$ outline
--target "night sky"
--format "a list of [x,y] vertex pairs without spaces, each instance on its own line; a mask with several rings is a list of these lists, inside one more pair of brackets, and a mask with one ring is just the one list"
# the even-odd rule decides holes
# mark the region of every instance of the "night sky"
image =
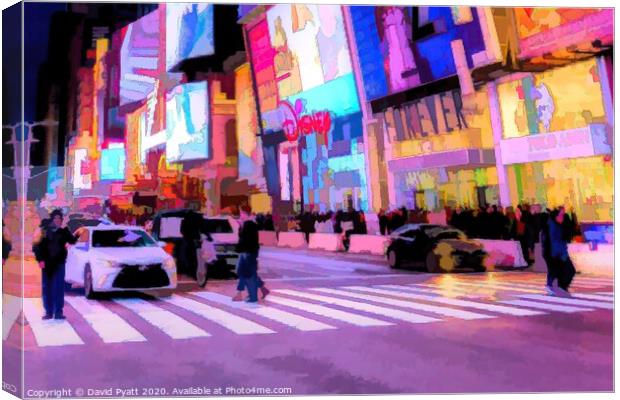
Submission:
[[[48,53],[48,42],[50,21],[53,13],[66,10],[66,3],[28,3],[24,4],[25,15],[24,44],[24,95],[25,121],[32,121],[35,117],[35,112],[37,89],[37,77],[40,66],[46,61]],[[3,85],[7,85],[8,93],[19,93],[21,83],[19,78],[20,64],[20,44],[19,37],[21,33],[21,4],[17,4],[3,11]],[[4,108],[3,124],[18,122],[21,118],[20,101],[6,101],[2,104],[9,103]],[[15,96],[7,96],[6,100]]]

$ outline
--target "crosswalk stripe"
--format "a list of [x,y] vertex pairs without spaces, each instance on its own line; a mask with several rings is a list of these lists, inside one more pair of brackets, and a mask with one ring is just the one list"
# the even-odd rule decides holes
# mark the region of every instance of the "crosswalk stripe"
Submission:
[[105,343],[112,343],[135,342],[146,341],[146,338],[118,315],[106,308],[96,301],[86,299],[82,297],[67,297],[66,301],[82,316]]
[[198,315],[238,334],[268,334],[276,332],[254,322],[200,302],[174,294],[167,298],[162,298],[162,300]]
[[[467,282],[476,283],[481,282],[506,286],[510,286],[512,288],[521,288],[535,290],[539,289],[545,285],[546,285],[546,278],[535,281],[504,281],[496,282],[480,281],[476,281],[472,279],[466,279]],[[576,287],[587,289],[602,287],[600,285],[580,284],[576,279],[571,286]]]
[[113,299],[116,303],[132,311],[143,319],[159,329],[173,339],[184,339],[200,337],[207,337],[211,335],[198,327],[185,320],[179,316],[169,311],[156,306],[150,302],[137,298],[126,298],[122,299]]
[[334,289],[324,288],[315,288],[311,290],[327,293],[339,295],[366,300],[395,306],[423,311],[466,320],[483,319],[495,318],[495,316],[471,312],[462,310],[430,305],[424,303],[414,302],[410,300],[407,301],[384,297],[363,294]]
[[594,294],[610,297],[613,297],[614,296],[614,292],[598,292]]
[[24,315],[28,322],[38,345],[43,347],[50,346],[76,345],[85,344],[67,320],[50,320],[44,321],[40,319],[44,313],[43,305],[40,298],[23,298],[23,309]]
[[21,298],[19,297],[3,294],[2,311],[2,332],[3,340],[6,340],[8,337],[12,327],[16,321],[19,316],[21,309]]
[[[459,299],[452,298],[438,297],[431,296],[427,294],[419,294],[426,291],[422,289],[415,289],[407,286],[391,285],[377,285],[381,287],[388,289],[397,296],[452,305],[478,309],[516,316],[526,316],[541,315],[545,313],[529,310],[525,310],[511,307]],[[350,286],[344,288],[365,292],[376,292],[382,289]],[[383,294],[387,294],[384,290]]]
[[339,310],[324,306],[295,300],[272,295],[270,295],[268,301],[285,306],[298,309],[307,312],[358,326],[368,327],[369,326],[387,326],[394,325],[393,323],[380,320]]
[[505,300],[498,303],[500,303],[517,306],[520,306],[551,311],[565,312],[570,313],[577,312],[594,311],[593,309],[576,307],[565,305],[547,303],[543,303],[525,300]]
[[613,278],[599,278],[588,276],[577,275],[575,278],[577,280],[582,280],[588,282],[603,284],[613,284]]
[[336,305],[347,308],[379,315],[412,323],[422,323],[435,322],[439,321],[438,319],[400,310],[367,304],[339,298],[313,294],[294,290],[278,289],[274,289],[275,292],[282,294],[290,295],[323,302],[329,304]]
[[412,284],[407,286],[418,287],[427,287],[444,290],[451,290],[462,291],[470,293],[468,288],[473,288],[480,289],[492,292],[497,292],[498,290],[511,291],[523,292],[528,293],[540,293],[542,290],[536,290],[528,289],[517,287],[512,287],[504,285],[490,284],[486,283],[482,284],[483,283],[478,284],[461,282],[452,282],[448,285],[430,284]]
[[603,301],[612,302],[614,301],[613,297],[606,296],[602,295],[590,294],[578,293],[574,293],[573,292],[572,297],[577,298],[589,300],[596,300]]
[[549,302],[559,303],[578,306],[592,307],[613,310],[613,304],[608,302],[603,302],[587,300],[582,300],[571,298],[564,298],[551,296],[541,295],[522,295],[519,297],[523,298],[537,300],[541,300]]
[[217,293],[207,292],[191,292],[191,294],[205,299],[237,309],[246,311],[268,319],[273,320],[293,328],[303,331],[317,331],[331,329],[336,329],[335,327],[327,324],[269,306],[263,305],[256,307],[244,303],[234,302],[229,297]]

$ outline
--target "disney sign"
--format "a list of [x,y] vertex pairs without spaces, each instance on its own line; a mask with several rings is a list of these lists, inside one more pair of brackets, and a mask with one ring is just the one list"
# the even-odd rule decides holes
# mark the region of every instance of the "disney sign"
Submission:
[[295,103],[295,107],[288,101],[281,101],[279,104],[286,115],[282,127],[288,140],[292,142],[297,141],[300,135],[307,135],[313,132],[323,137],[326,146],[328,143],[328,135],[331,129],[332,120],[331,115],[328,111],[319,111],[301,115],[304,111],[304,105],[300,98]]

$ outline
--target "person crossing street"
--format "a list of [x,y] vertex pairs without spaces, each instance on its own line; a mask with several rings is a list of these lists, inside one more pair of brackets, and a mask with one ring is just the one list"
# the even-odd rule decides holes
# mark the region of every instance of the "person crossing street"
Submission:
[[45,314],[42,318],[45,320],[53,319],[65,319],[63,312],[64,301],[65,264],[67,256],[67,244],[75,244],[84,229],[80,228],[72,235],[67,227],[62,227],[63,217],[63,212],[58,209],[51,212],[48,224],[42,227],[39,237],[34,239],[33,250],[37,262],[42,271],[42,295]]

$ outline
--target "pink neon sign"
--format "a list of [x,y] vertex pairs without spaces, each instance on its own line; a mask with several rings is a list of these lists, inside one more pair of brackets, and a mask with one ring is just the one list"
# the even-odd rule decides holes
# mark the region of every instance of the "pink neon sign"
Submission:
[[331,115],[328,111],[320,111],[302,115],[304,108],[303,102],[299,99],[295,103],[294,107],[289,101],[282,101],[279,103],[286,114],[288,114],[282,125],[285,134],[288,140],[292,142],[297,141],[300,135],[307,135],[313,132],[323,137],[326,147],[328,143],[328,134],[330,131],[332,122]]

